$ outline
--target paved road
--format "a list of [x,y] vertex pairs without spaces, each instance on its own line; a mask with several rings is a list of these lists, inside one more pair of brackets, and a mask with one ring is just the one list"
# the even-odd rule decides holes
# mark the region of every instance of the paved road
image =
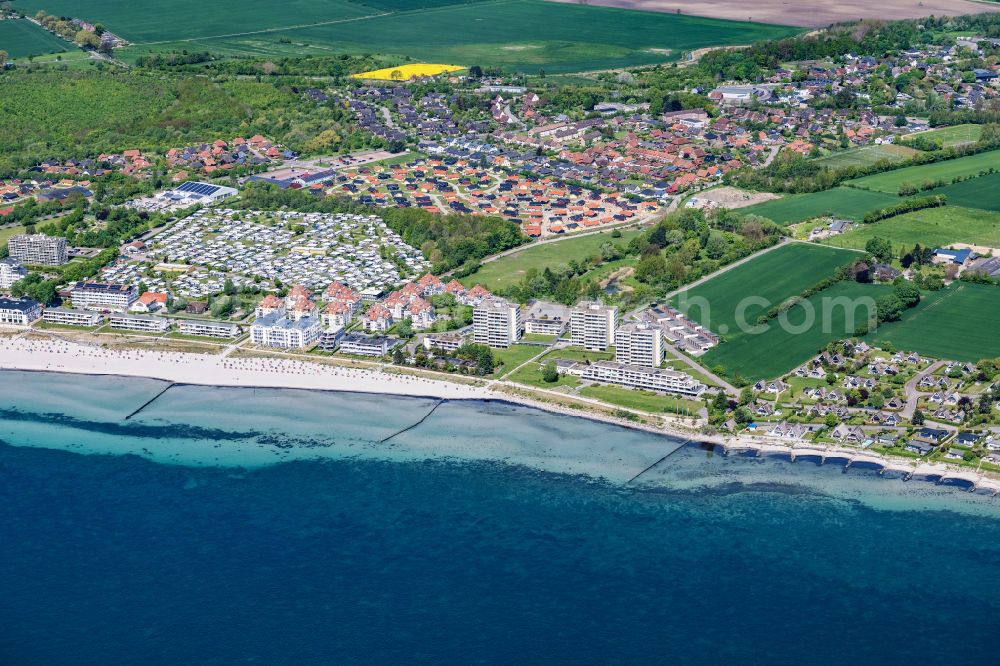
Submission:
[[723,388],[726,393],[734,397],[739,397],[740,393],[739,389],[724,380],[672,345],[665,343],[665,348],[687,365],[692,368],[703,374]]
[[937,361],[931,365],[922,372],[917,374],[909,381],[905,384],[905,392],[907,400],[906,404],[901,414],[908,419],[912,418],[915,412],[920,395],[921,395],[917,388],[918,383],[925,377],[932,374],[947,363],[944,361]]

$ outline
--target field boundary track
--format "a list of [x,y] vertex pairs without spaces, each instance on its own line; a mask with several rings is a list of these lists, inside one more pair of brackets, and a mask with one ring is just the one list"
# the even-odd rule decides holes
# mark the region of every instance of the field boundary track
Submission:
[[318,22],[277,27],[258,30],[216,35],[211,35],[188,38],[141,42],[132,42],[131,46],[148,46],[168,44],[183,42],[195,42],[253,35],[310,28],[343,23],[366,20],[395,15],[405,12],[383,12],[383,13]]

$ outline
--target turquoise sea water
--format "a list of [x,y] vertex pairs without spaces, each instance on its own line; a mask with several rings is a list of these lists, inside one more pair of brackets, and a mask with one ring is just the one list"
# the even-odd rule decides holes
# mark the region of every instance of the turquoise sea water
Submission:
[[[128,421],[123,418],[165,387],[159,381],[0,372],[0,662],[7,664],[156,663],[792,663],[796,664],[994,662],[1000,642],[1000,501],[928,483],[885,480],[863,470],[718,455],[657,436],[498,403],[444,403],[418,427],[379,443],[428,414],[436,400],[293,391],[174,387]],[[623,483],[642,467],[677,449],[635,484]]]

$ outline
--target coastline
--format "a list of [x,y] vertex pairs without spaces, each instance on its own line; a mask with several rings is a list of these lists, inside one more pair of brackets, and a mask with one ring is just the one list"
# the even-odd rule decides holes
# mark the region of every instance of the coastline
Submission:
[[820,460],[820,465],[837,460],[846,469],[853,465],[875,470],[887,478],[920,478],[937,483],[966,484],[970,491],[1000,496],[1000,479],[954,465],[909,460],[854,448],[752,436],[725,436],[684,429],[667,421],[660,427],[594,411],[585,411],[483,386],[468,385],[377,369],[366,369],[268,357],[233,358],[226,355],[127,349],[117,350],[89,346],[57,339],[0,338],[0,371],[31,372],[152,379],[178,386],[279,389],[365,394],[456,401],[484,401],[525,407],[663,436],[683,446],[719,447],[724,454],[746,455],[749,451],[759,457]]

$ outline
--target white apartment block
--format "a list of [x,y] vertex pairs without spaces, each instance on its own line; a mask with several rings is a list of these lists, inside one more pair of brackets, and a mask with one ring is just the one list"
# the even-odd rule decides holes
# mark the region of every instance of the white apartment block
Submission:
[[665,352],[661,329],[657,326],[644,323],[637,323],[631,322],[618,327],[615,338],[616,356],[616,362],[651,367],[657,366],[664,360]]
[[14,282],[21,280],[27,276],[27,271],[24,266],[19,263],[15,260],[10,258],[0,260],[0,289],[6,290],[11,288]]
[[40,303],[31,299],[25,298],[18,299],[6,298],[0,298],[0,325],[9,325],[26,326],[40,317],[42,313],[42,308]]
[[425,336],[422,341],[423,346],[426,350],[437,349],[450,352],[455,351],[465,343],[465,337],[459,334],[453,333],[440,333],[438,334],[430,334]]
[[323,332],[321,324],[318,318],[310,316],[294,319],[287,319],[282,312],[275,312],[256,319],[251,328],[251,341],[255,346],[290,349],[295,348],[306,348],[318,341]]
[[521,338],[523,327],[520,305],[511,303],[501,298],[491,298],[483,301],[473,309],[473,342],[496,348],[506,348]]
[[561,318],[533,318],[525,321],[525,332],[530,334],[547,335],[559,335],[562,333],[565,323]]
[[100,325],[103,320],[102,316],[99,312],[84,310],[58,307],[56,308],[46,308],[43,313],[42,317],[43,321],[54,324],[87,327],[94,327]]
[[382,336],[369,336],[357,334],[351,334],[343,337],[340,344],[340,352],[344,354],[376,357],[385,356],[395,345],[399,339]]
[[47,236],[43,234],[18,234],[11,237],[8,243],[9,257],[23,264],[34,265],[58,265],[65,264],[68,260],[67,242],[65,238]]
[[234,323],[211,321],[183,320],[178,322],[178,329],[181,334],[194,336],[220,338],[234,338],[239,336],[242,332],[242,328]]
[[71,298],[74,306],[78,308],[101,310],[107,310],[124,312],[138,299],[139,295],[136,286],[122,284],[94,282],[76,282],[71,291]]
[[705,391],[706,387],[698,382],[688,374],[674,370],[620,363],[609,361],[598,361],[585,367],[582,376],[584,380],[623,386],[629,388],[676,394],[689,397],[696,397]]
[[586,350],[605,351],[614,344],[618,321],[618,307],[604,305],[596,302],[582,302],[572,309],[570,317],[570,326],[574,343],[582,345]]
[[109,326],[114,329],[144,332],[153,332],[162,333],[167,331],[170,327],[170,323],[167,319],[160,317],[137,315],[112,315],[109,319]]

